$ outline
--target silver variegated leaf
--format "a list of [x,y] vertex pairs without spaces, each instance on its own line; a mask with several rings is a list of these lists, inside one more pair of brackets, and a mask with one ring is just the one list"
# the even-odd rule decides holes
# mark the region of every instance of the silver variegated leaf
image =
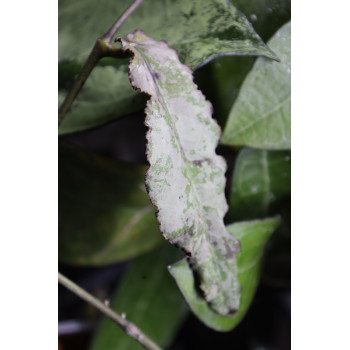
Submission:
[[146,183],[151,201],[158,209],[157,217],[164,237],[187,253],[190,265],[198,277],[201,290],[212,309],[222,315],[232,315],[239,309],[240,287],[237,276],[236,254],[240,251],[240,242],[227,232],[222,219],[228,209],[224,193],[226,165],[224,159],[214,153],[220,137],[220,128],[212,118],[212,107],[193,82],[191,70],[179,61],[177,52],[169,47],[164,41],[156,41],[148,37],[141,31],[137,31],[120,40],[123,50],[130,50],[134,56],[129,67],[129,74],[132,85],[151,96],[146,107],[146,124],[149,128],[147,135],[147,153],[150,167],[146,176]]

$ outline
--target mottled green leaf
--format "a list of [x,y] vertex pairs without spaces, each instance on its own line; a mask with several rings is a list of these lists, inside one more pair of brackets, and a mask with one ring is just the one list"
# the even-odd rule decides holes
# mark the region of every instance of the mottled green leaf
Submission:
[[144,182],[145,166],[110,160],[60,143],[59,152],[59,209],[58,226],[59,260],[66,263],[75,264],[101,265],[131,258],[151,249],[161,242],[160,234],[153,207],[150,202],[145,189]]
[[[145,102],[145,98],[131,87],[127,74],[127,66],[121,63],[117,68],[112,66],[96,67],[92,72],[89,78],[59,128],[59,135],[70,133],[90,128],[107,123],[107,122],[132,113],[138,111]],[[59,106],[62,102],[68,91],[60,89],[59,92]]]
[[[134,261],[124,277],[119,287],[116,295],[112,300],[111,307],[119,313],[125,313],[126,317],[135,324],[160,346],[165,347],[170,343],[182,321],[186,313],[187,308],[179,291],[175,283],[167,271],[166,267],[168,263],[179,258],[179,252],[174,248],[167,244],[163,244],[160,248],[140,257]],[[106,318],[101,324],[93,340],[90,350],[134,350],[143,349],[137,342],[126,335],[115,323]]]
[[129,50],[135,55],[130,64],[130,77],[132,85],[151,96],[146,109],[146,124],[149,128],[147,135],[148,142],[147,153],[150,166],[146,176],[146,183],[151,200],[158,210],[157,214],[161,230],[166,239],[180,247],[189,254],[192,267],[200,277],[200,286],[212,308],[221,314],[228,315],[238,309],[240,288],[237,280],[236,263],[236,254],[240,248],[239,242],[226,231],[223,221],[223,217],[228,209],[224,193],[226,164],[223,158],[214,153],[220,136],[220,129],[211,116],[212,107],[192,81],[192,74],[188,67],[180,63],[176,51],[169,48],[165,42],[158,42],[148,37],[142,31],[137,31],[124,39],[120,39],[124,50]]
[[[147,0],[130,16],[119,31],[120,37],[137,29],[142,29],[157,40],[167,40],[169,44],[178,50],[181,60],[192,68],[197,67],[220,55],[263,55],[274,58],[274,54],[268,49],[254,31],[247,19],[231,4],[225,0],[196,0],[192,1],[182,0],[173,1],[153,0]],[[95,84],[90,84],[88,80],[81,94],[88,88],[90,92],[86,96],[78,97],[78,101],[73,105],[74,110],[68,113],[59,130],[61,134],[82,130],[96,126],[136,110],[142,110],[144,105],[142,100],[127,85],[127,63],[123,62],[114,66],[114,70],[101,70],[95,74]],[[59,1],[59,61],[84,62],[93,46],[97,37],[103,34],[121,13],[130,5],[131,1],[92,0]],[[93,96],[91,101],[88,96]],[[105,85],[104,89],[99,85]]]
[[[118,35],[123,36],[137,29],[141,29],[157,40],[165,40],[173,47],[179,51],[181,60],[192,68],[196,67],[216,56],[226,54],[264,55],[273,58],[277,58],[264,44],[254,31],[251,25],[242,13],[235,8],[228,0],[179,0],[175,1],[153,0],[146,0],[127,20],[119,30]],[[91,50],[97,37],[102,35],[126,8],[130,5],[132,1],[92,0],[60,0],[58,17],[59,25],[59,60],[73,60],[84,61]]]
[[[228,115],[237,96],[240,88],[246,76],[253,66],[256,57],[238,56],[224,56],[211,61],[209,64],[195,72],[195,80],[198,85],[206,97],[212,102],[214,109],[213,117],[219,122],[220,126],[224,127],[227,121]],[[257,33],[265,42],[284,24],[290,20],[290,0],[232,0],[231,2],[247,16]]]
[[242,251],[237,255],[238,277],[239,281],[242,287],[242,291],[240,307],[237,313],[234,317],[227,317],[219,315],[210,309],[201,294],[197,291],[194,275],[188,263],[185,259],[168,267],[169,271],[176,281],[183,295],[194,314],[206,325],[218,331],[228,331],[236,327],[245,315],[253,299],[259,280],[260,271],[262,266],[262,262],[264,247],[268,239],[278,225],[279,219],[274,219],[259,220],[247,222],[242,222],[227,226],[227,231],[241,241]]
[[242,86],[238,97],[232,109],[221,140],[222,144],[237,145],[245,145],[257,148],[270,149],[290,149],[290,121],[291,111],[290,107],[291,97],[290,74],[290,30],[291,26],[289,22],[278,31],[269,42],[269,46],[275,51],[280,58],[282,62],[276,62],[260,58],[256,62],[253,68],[247,77]]
[[280,199],[290,194],[291,186],[291,170],[290,151],[275,151],[257,150],[245,148],[239,153],[236,162],[231,186],[230,201],[228,217],[229,222],[252,219],[266,216],[271,205]]

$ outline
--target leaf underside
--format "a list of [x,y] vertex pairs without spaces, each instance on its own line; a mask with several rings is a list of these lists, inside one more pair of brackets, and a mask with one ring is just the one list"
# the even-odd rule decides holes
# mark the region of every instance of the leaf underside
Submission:
[[236,255],[240,250],[240,242],[227,232],[222,219],[228,209],[224,193],[226,165],[224,159],[214,153],[220,137],[220,128],[211,116],[212,110],[211,105],[193,83],[191,69],[180,63],[176,51],[169,48],[164,41],[158,42],[148,37],[141,31],[137,31],[120,40],[123,50],[130,50],[134,56],[129,67],[129,74],[132,85],[151,96],[146,108],[146,124],[149,128],[147,135],[147,154],[150,167],[146,176],[146,183],[151,200],[158,210],[157,216],[160,224],[160,228],[165,238],[186,252],[191,266],[199,278],[201,290],[212,309],[222,315],[231,315],[239,309],[240,289],[237,277]]

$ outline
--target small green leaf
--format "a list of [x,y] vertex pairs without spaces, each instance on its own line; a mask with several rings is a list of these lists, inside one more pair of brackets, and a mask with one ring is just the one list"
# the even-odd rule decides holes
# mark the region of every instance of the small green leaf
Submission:
[[[92,72],[84,87],[74,102],[70,110],[65,118],[59,128],[59,135],[61,135],[92,128],[106,123],[110,121],[134,112],[138,111],[145,102],[145,98],[131,87],[127,74],[127,66],[120,63],[117,67],[109,66],[102,67],[98,66]],[[59,90],[59,105],[61,104],[68,90]]]
[[[137,29],[142,29],[158,40],[165,40],[179,52],[181,60],[193,69],[220,55],[262,55],[272,58],[277,58],[256,34],[247,19],[231,4],[227,1],[221,0],[195,0],[191,1],[183,0],[171,1],[147,0],[128,18],[119,31],[119,35],[122,36]],[[113,64],[114,68],[104,69],[100,68],[88,79],[71,111],[67,115],[59,130],[60,134],[83,130],[103,124],[118,117],[127,115],[132,112],[142,110],[144,106],[144,100],[128,86],[127,67],[125,60],[118,60],[119,64]],[[84,62],[92,48],[97,37],[102,35],[115,20],[130,4],[131,0],[114,1],[110,0],[77,0],[73,1],[59,0],[59,61]],[[94,79],[94,83],[89,83],[89,79]],[[60,71],[60,75],[66,72]]]
[[291,185],[291,156],[290,151],[275,151],[257,150],[246,148],[240,151],[236,161],[231,188],[228,218],[229,222],[233,222],[238,221],[264,217],[268,214],[268,210],[271,204],[284,197],[290,195]]
[[269,149],[290,149],[290,120],[291,112],[290,105],[291,97],[290,74],[290,30],[291,26],[289,22],[278,31],[269,42],[269,46],[275,51],[282,61],[280,62],[269,61],[263,58],[259,58],[256,62],[252,70],[248,75],[242,86],[238,97],[230,113],[221,141],[223,144],[234,145],[244,145],[256,148]]
[[114,161],[107,158],[103,158],[60,143],[59,150],[59,212],[58,225],[59,261],[71,264],[100,265],[129,259],[153,248],[162,241],[155,216],[154,209],[150,203],[144,185],[145,166]]
[[158,42],[148,37],[140,30],[121,40],[123,50],[129,50],[135,55],[130,64],[130,78],[132,85],[151,96],[146,109],[146,124],[149,128],[147,135],[147,154],[150,167],[146,176],[146,184],[151,201],[158,208],[157,217],[160,223],[160,228],[165,238],[187,252],[190,256],[191,267],[200,275],[200,286],[208,302],[214,310],[223,315],[231,314],[238,309],[240,288],[237,278],[236,265],[236,254],[240,249],[239,242],[226,231],[223,221],[223,217],[228,209],[224,193],[226,164],[223,158],[214,153],[220,136],[220,129],[211,116],[212,107],[193,82],[191,72],[188,67],[180,63],[176,51],[169,48],[165,42]]
[[[162,246],[148,254],[140,257],[134,261],[124,277],[118,289],[116,296],[112,299],[111,307],[118,313],[125,313],[127,319],[135,324],[153,340],[162,347],[166,347],[170,343],[182,321],[186,313],[187,308],[175,283],[168,273],[166,267],[168,263],[179,258],[179,252],[174,248],[164,243]],[[110,319],[105,319],[101,324],[93,340],[90,350],[134,350],[143,349],[137,342],[129,337],[114,323]]]
[[273,219],[259,220],[248,222],[242,222],[227,226],[227,231],[241,241],[242,251],[237,255],[238,277],[239,281],[242,287],[242,291],[240,307],[237,313],[234,317],[227,317],[219,315],[211,310],[202,296],[196,288],[194,275],[188,263],[185,259],[168,267],[169,271],[175,280],[189,306],[193,312],[203,323],[217,331],[228,331],[236,327],[245,315],[253,299],[259,280],[260,271],[262,266],[262,261],[265,244],[270,236],[279,224],[279,219],[271,218]]

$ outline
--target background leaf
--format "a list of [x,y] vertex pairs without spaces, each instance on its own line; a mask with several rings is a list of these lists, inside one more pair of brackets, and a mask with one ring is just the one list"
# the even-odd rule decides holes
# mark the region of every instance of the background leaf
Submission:
[[[141,106],[145,104],[145,96],[136,91],[131,86],[127,74],[127,67],[125,64],[126,60],[122,60],[113,66],[99,66],[95,67],[80,93],[74,102],[67,116],[63,121],[59,128],[59,135],[61,135],[95,127],[97,125],[101,125],[118,118],[132,113],[139,110]],[[62,103],[69,89],[59,89],[59,105]],[[67,70],[66,66],[62,66],[61,71]]]
[[[270,51],[256,34],[251,25],[244,15],[228,2],[223,0],[193,0],[189,2],[185,0],[171,1],[147,0],[138,7],[119,30],[118,35],[122,37],[138,28],[146,32],[156,40],[166,40],[168,44],[180,52],[180,60],[192,68],[196,67],[209,59],[221,54],[242,54],[263,55],[273,58],[277,57]],[[68,60],[85,61],[97,38],[102,35],[131,3],[131,1],[91,0],[77,0],[73,3],[68,0],[60,0],[59,9],[59,60]]]
[[280,58],[282,62],[275,62],[260,58],[256,62],[252,70],[245,80],[238,97],[232,109],[221,140],[222,144],[237,145],[246,145],[257,148],[270,149],[290,149],[290,100],[291,96],[290,75],[290,21],[278,31],[269,42],[269,46],[275,51]]
[[[110,306],[119,313],[125,313],[128,320],[132,321],[160,346],[166,347],[173,338],[185,315],[187,308],[178,289],[166,269],[166,264],[177,259],[182,255],[176,249],[165,242],[162,246],[151,252],[136,259],[125,275]],[[132,350],[143,349],[137,342],[129,337],[114,323],[108,319],[104,319],[99,328],[93,340],[90,350]]]
[[144,185],[144,175],[147,167],[123,162],[115,161],[89,153],[61,143],[59,149],[59,254],[59,261],[72,264],[100,265],[132,258],[155,247],[162,239],[159,231],[154,209],[149,200]]
[[198,273],[201,288],[207,301],[216,312],[227,316],[239,308],[239,288],[236,272],[236,254],[240,248],[239,242],[227,233],[222,219],[228,208],[224,194],[226,165],[223,158],[214,153],[220,136],[220,129],[211,116],[211,106],[193,82],[191,71],[179,61],[176,51],[168,47],[164,41],[158,42],[148,37],[140,30],[121,40],[123,50],[130,50],[134,55],[130,65],[130,78],[132,85],[151,96],[147,103],[145,124],[149,127],[147,134],[147,154],[150,167],[146,175],[146,187],[152,202],[157,208],[157,215],[161,230],[165,238],[188,253],[192,268]]
[[[228,2],[223,0],[198,0],[190,1],[184,0],[172,1],[146,0],[126,21],[118,33],[121,37],[137,29],[141,29],[157,40],[165,40],[180,53],[181,61],[193,68],[197,67],[220,55],[263,55],[274,58],[274,54],[270,51],[256,34],[244,15]],[[67,62],[77,65],[85,61],[98,36],[102,35],[121,13],[130,5],[131,1],[120,1],[102,0],[97,3],[95,0],[77,0],[73,2],[65,0],[59,0],[59,61],[67,64],[59,66],[59,75],[64,75],[68,81],[73,81],[72,72]],[[60,134],[82,130],[103,124],[115,118],[143,108],[143,101],[130,87],[126,87],[127,79],[127,63],[121,59],[122,64],[114,64],[112,60],[104,60],[101,64],[109,64],[114,66],[107,71],[101,68],[95,75],[96,84],[88,84],[90,77],[82,91],[89,90],[87,94],[80,97],[66,117],[59,130]],[[100,103],[93,106],[97,99]],[[107,86],[102,89],[101,85]],[[92,96],[91,102],[88,97]],[[68,84],[64,84],[66,89]]]
[[169,271],[174,278],[193,313],[204,323],[209,327],[219,331],[229,331],[238,325],[246,313],[253,299],[259,280],[260,271],[262,266],[262,260],[265,244],[270,236],[279,224],[279,219],[271,218],[273,219],[259,220],[248,222],[242,222],[227,226],[227,230],[238,239],[241,241],[242,251],[237,255],[238,278],[242,288],[240,307],[236,315],[232,317],[221,316],[214,312],[210,309],[202,296],[196,288],[195,279],[193,273],[186,260],[183,260],[170,266]]
[[272,204],[290,195],[291,187],[291,164],[290,151],[275,151],[257,150],[245,148],[240,151],[236,161],[230,193],[228,220],[230,222],[260,218],[273,214],[269,210]]

